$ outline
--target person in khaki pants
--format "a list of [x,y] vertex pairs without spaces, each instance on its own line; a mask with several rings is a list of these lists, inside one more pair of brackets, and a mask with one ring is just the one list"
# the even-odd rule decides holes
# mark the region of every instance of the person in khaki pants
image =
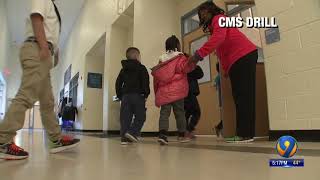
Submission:
[[25,113],[27,109],[32,108],[34,103],[38,100],[40,103],[40,107],[42,122],[49,138],[49,143],[50,153],[57,153],[67,149],[75,147],[80,141],[79,139],[75,139],[66,136],[62,136],[60,128],[55,118],[54,109],[54,97],[52,91],[50,72],[53,66],[53,57],[54,53],[56,61],[59,55],[59,51],[55,52],[58,42],[61,25],[61,19],[57,8],[52,0],[31,0],[31,10],[30,17],[27,21],[27,34],[26,39],[20,51],[20,61],[23,72],[21,84],[17,94],[7,112],[3,122],[0,125],[0,159],[10,159],[14,160],[19,159],[24,159],[28,157],[28,153],[14,143],[12,139],[16,136],[16,131],[21,129],[24,125]]

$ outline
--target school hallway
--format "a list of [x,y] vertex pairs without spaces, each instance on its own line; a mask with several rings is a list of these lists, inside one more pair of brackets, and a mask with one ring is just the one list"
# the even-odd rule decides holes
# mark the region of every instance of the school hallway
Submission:
[[[320,180],[320,94],[320,37],[320,0],[213,0],[209,2],[204,0],[0,0],[0,141],[0,158],[17,157],[28,159],[13,161],[0,159],[0,180],[182,180]],[[178,110],[172,113],[168,108],[164,114],[156,104],[164,96],[162,107],[170,103],[167,96],[190,95],[190,79],[185,71],[179,79],[175,70],[162,71],[160,78],[171,80],[160,83],[154,73],[181,56],[184,63],[202,59],[196,64],[203,70],[201,79],[194,80],[200,93],[194,93],[191,97],[193,108],[181,105],[185,97],[179,96]],[[124,80],[117,83],[118,78],[126,68],[123,64],[128,59],[146,68],[145,77],[132,84],[145,86],[143,91],[131,87],[133,91],[124,91]],[[137,127],[123,133],[133,137],[144,136],[138,144],[120,145],[120,131],[132,124],[131,119],[139,118],[140,113],[142,117]],[[141,106],[138,114],[134,111],[136,100],[129,106],[131,110],[121,113],[130,115],[124,124],[120,115],[125,103],[121,96],[133,93],[137,95]],[[22,86],[36,97],[23,93],[25,105],[10,111],[12,104],[17,107],[16,93],[21,92],[20,86],[27,79],[38,82],[29,86]],[[79,140],[61,137],[57,122],[70,136],[81,140],[76,148],[52,155],[49,151],[71,147]],[[161,142],[166,143],[167,134],[179,133],[181,140],[189,140],[194,133],[197,138],[189,143],[179,143],[175,136],[169,136],[169,146],[160,146],[157,141],[160,133]],[[33,14],[37,16],[38,28],[55,33],[45,33],[45,39],[41,40],[35,31]],[[26,70],[36,69],[32,75],[44,72],[45,79],[42,84],[37,78],[26,78]],[[305,167],[269,167],[279,162],[292,161],[294,166],[301,165],[303,159]],[[227,17],[225,28],[219,25],[218,16]],[[51,147],[49,150],[45,126],[51,135]],[[167,91],[157,96],[158,83]],[[272,19],[277,27],[268,27],[265,20]],[[193,113],[184,120],[183,107]],[[250,64],[238,64],[243,58],[252,60]],[[225,139],[221,140],[215,136],[220,130]],[[134,58],[129,57],[132,46],[135,52]],[[181,120],[177,124],[174,115],[178,113]],[[49,61],[42,61],[44,57],[46,48]],[[12,143],[14,132],[20,128],[18,134]],[[170,112],[170,118],[158,123]],[[21,110],[27,107],[24,120]],[[190,127],[191,122],[199,122],[195,127]],[[25,62],[31,62],[32,69],[26,66]],[[122,137],[123,144],[131,139]],[[45,25],[50,19],[55,25]],[[172,44],[173,56],[168,56]],[[237,18],[243,26],[238,28]],[[134,76],[126,75],[130,82]],[[172,82],[174,88],[165,86]],[[173,83],[177,79],[184,83]],[[45,100],[41,101],[38,91]],[[165,42],[172,37],[171,43]],[[244,58],[251,54],[253,58]]]
[[[16,161],[0,161],[0,169],[1,179],[6,180],[19,180],[25,178],[35,180],[63,180],[67,179],[86,180],[90,179],[131,180],[174,180],[178,179],[183,180],[217,180],[221,179],[230,180],[268,180],[283,179],[298,180],[302,179],[313,180],[318,180],[320,177],[319,167],[318,163],[320,159],[320,143],[299,143],[300,149],[297,158],[305,158],[305,167],[293,169],[269,168],[269,158],[279,158],[276,154],[274,142],[270,142],[258,141],[254,143],[245,145],[232,145],[217,141],[214,137],[198,137],[197,140],[188,144],[181,144],[173,142],[168,146],[159,146],[155,138],[144,138],[141,143],[127,146],[121,146],[118,138],[102,138],[91,136],[77,135],[82,140],[78,148],[61,153],[52,155],[47,152],[45,144],[45,136],[43,132],[38,130],[31,132],[24,130],[18,134],[16,140],[17,144],[21,145],[31,152],[28,160]],[[169,140],[175,141],[174,137]]]

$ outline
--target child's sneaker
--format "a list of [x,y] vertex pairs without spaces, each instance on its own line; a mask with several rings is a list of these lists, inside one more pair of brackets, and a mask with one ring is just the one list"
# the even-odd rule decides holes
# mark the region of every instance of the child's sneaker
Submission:
[[125,137],[122,137],[121,140],[121,145],[128,145],[132,143],[133,142],[129,139]]
[[70,149],[74,148],[79,144],[80,140],[81,139],[75,139],[70,137],[64,136],[61,139],[56,142],[53,142],[49,140],[49,148],[50,153],[54,154],[57,153]]
[[138,136],[136,137],[138,140],[138,142],[142,142],[144,140],[142,136]]
[[28,158],[29,155],[28,152],[25,151],[14,143],[9,143],[11,144],[6,144],[0,145],[0,159],[11,160],[20,160]]
[[158,140],[158,141],[160,144],[161,145],[168,145],[168,139],[166,135],[160,134]]
[[181,143],[187,143],[191,141],[192,140],[187,134],[187,133],[182,132],[180,133],[179,133],[178,137],[178,141]]
[[126,133],[125,136],[127,138],[133,142],[137,143],[139,140],[137,137],[129,133]]
[[187,137],[193,140],[197,138],[196,137],[194,133],[195,132],[187,132],[186,135]]

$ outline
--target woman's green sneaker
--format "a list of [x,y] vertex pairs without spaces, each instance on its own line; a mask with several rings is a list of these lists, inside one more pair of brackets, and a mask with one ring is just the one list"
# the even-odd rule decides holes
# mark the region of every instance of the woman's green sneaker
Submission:
[[249,143],[254,141],[254,139],[252,138],[246,138],[238,136],[232,136],[234,137],[225,138],[225,141],[228,143]]

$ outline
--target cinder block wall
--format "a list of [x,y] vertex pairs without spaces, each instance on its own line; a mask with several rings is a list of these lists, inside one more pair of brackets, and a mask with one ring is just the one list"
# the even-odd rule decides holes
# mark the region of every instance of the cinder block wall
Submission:
[[309,130],[320,129],[320,0],[256,0],[257,11],[259,16],[276,17],[281,33],[281,41],[270,45],[266,45],[264,37],[262,37],[265,56],[265,62],[267,83],[270,124],[271,130]]

